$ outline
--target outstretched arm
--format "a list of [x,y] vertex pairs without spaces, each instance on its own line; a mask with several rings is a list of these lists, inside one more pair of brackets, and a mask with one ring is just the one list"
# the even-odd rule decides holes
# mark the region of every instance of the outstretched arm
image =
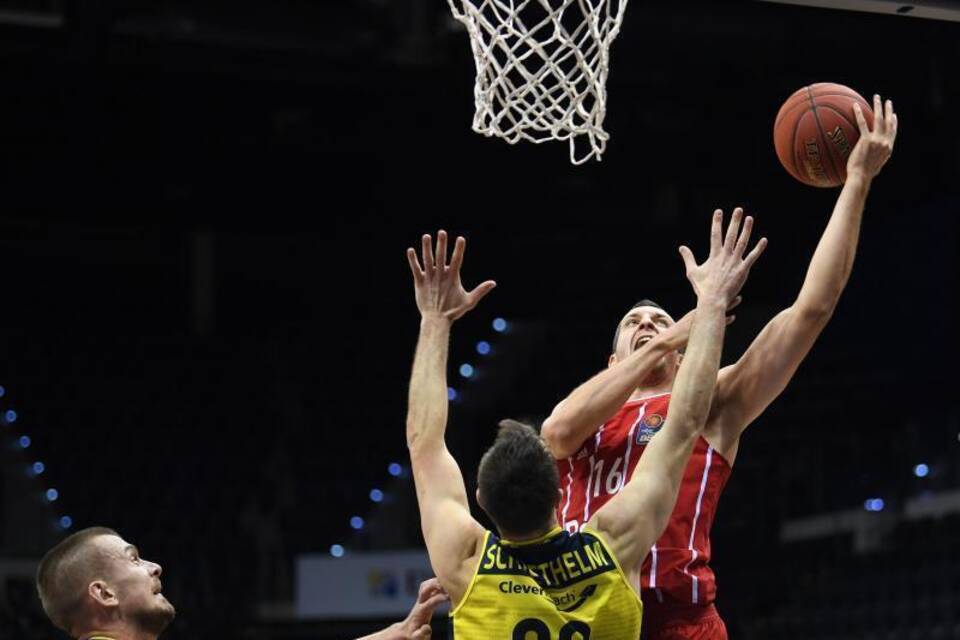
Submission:
[[651,340],[624,359],[609,367],[575,389],[569,396],[556,406],[552,413],[542,424],[541,434],[553,456],[559,460],[574,455],[583,443],[594,434],[598,427],[613,416],[623,405],[664,356],[673,351],[683,348],[688,338],[693,315],[691,311],[678,322]]
[[854,108],[862,135],[848,158],[847,179],[822,237],[815,251],[799,294],[794,304],[774,317],[756,338],[738,362],[721,370],[717,393],[717,405],[708,430],[712,444],[728,461],[733,459],[741,433],[783,390],[829,320],[850,276],[858,243],[863,211],[871,183],[891,154],[897,131],[897,117],[889,100],[882,106],[879,96],[874,96],[874,125],[871,131],[858,104]]
[[634,567],[644,558],[665,527],[675,504],[684,469],[697,439],[706,421],[715,389],[726,322],[725,311],[744,284],[750,268],[765,247],[765,238],[744,258],[753,220],[748,216],[738,238],[742,210],[736,209],[725,238],[721,243],[722,211],[715,212],[712,229],[710,258],[698,267],[689,249],[681,247],[688,276],[698,296],[696,311],[687,348],[674,384],[670,406],[670,414],[663,428],[649,443],[630,480],[621,492],[598,510],[590,524],[606,535],[622,567]]
[[378,632],[358,639],[359,640],[429,640],[431,636],[431,630],[430,621],[437,606],[449,599],[435,577],[420,584],[417,600],[406,619],[402,622],[394,624]]
[[434,572],[447,592],[456,600],[465,591],[463,563],[474,555],[483,534],[483,528],[471,517],[462,474],[444,441],[448,408],[446,373],[450,329],[453,322],[475,306],[496,285],[491,281],[485,282],[470,292],[463,290],[459,273],[465,249],[465,240],[458,237],[449,264],[447,264],[447,237],[445,231],[439,231],[435,256],[430,235],[423,235],[422,269],[412,248],[407,253],[415,285],[417,306],[421,314],[420,332],[411,377],[406,432],[421,518],[421,526]]

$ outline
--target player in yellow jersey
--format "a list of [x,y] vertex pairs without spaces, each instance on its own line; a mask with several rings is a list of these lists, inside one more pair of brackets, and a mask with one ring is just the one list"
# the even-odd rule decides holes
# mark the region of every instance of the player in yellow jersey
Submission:
[[687,348],[674,385],[670,419],[648,446],[631,479],[617,496],[596,512],[581,532],[572,534],[559,528],[554,513],[560,490],[555,461],[533,428],[511,421],[502,421],[495,442],[482,458],[479,469],[477,499],[499,531],[486,531],[470,514],[463,476],[444,442],[448,407],[446,375],[449,336],[452,323],[474,307],[496,284],[488,280],[469,292],[462,287],[460,276],[466,241],[458,237],[448,264],[446,232],[438,232],[436,252],[430,235],[422,236],[422,266],[413,248],[407,250],[421,322],[411,379],[406,430],[424,537],[433,569],[452,602],[450,618],[453,638],[484,640],[625,640],[639,637],[642,609],[635,575],[625,575],[624,570],[634,571],[663,530],[675,503],[685,465],[708,414],[717,377],[727,310],[732,304],[765,245],[764,239],[744,258],[753,222],[748,216],[741,232],[741,212],[735,212],[723,239],[721,211],[712,220],[710,257],[700,266],[685,247],[681,253],[698,300]]
[[[37,587],[42,606],[53,624],[74,638],[82,640],[156,640],[174,618],[175,608],[161,593],[161,565],[141,558],[137,548],[125,540],[114,530],[104,527],[91,527],[70,535],[45,554],[38,567]],[[417,601],[406,620],[360,640],[428,640],[431,635],[429,622],[436,607],[448,598],[435,579],[421,583]]]

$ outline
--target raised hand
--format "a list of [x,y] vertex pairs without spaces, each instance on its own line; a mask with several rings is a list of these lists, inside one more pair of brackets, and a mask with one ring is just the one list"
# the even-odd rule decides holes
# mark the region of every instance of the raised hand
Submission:
[[[688,342],[693,321],[695,314],[695,310],[691,310],[675,323],[664,330],[660,334],[660,339],[665,341],[669,345],[671,349],[680,350],[684,348]],[[732,324],[735,319],[734,315],[728,314],[742,302],[742,297],[737,295],[727,308],[727,325]]]
[[421,583],[417,600],[406,620],[400,624],[404,632],[403,638],[414,640],[428,640],[431,635],[430,621],[437,606],[450,599],[435,577]]
[[466,243],[464,237],[457,237],[449,265],[447,261],[447,233],[441,229],[437,235],[437,245],[434,253],[431,235],[427,234],[422,235],[422,268],[413,248],[408,248],[406,253],[414,279],[416,303],[422,316],[435,315],[442,315],[452,322],[476,306],[479,301],[497,285],[493,280],[485,281],[469,292],[464,289],[460,276]]
[[870,130],[860,105],[854,102],[854,111],[860,132],[860,138],[848,157],[847,172],[848,177],[859,175],[869,180],[877,175],[889,158],[892,152],[897,133],[898,123],[897,115],[894,111],[892,101],[888,99],[884,106],[879,95],[874,95],[873,106],[874,117],[873,130]]
[[719,209],[714,212],[712,223],[710,253],[708,259],[702,264],[698,265],[690,249],[682,245],[679,250],[685,264],[687,277],[698,297],[709,296],[714,297],[727,308],[731,308],[746,280],[752,267],[767,245],[767,238],[762,238],[745,258],[744,253],[748,245],[753,225],[753,218],[748,215],[743,223],[742,233],[740,227],[744,211],[739,207],[734,210],[725,238],[722,234],[723,212]]

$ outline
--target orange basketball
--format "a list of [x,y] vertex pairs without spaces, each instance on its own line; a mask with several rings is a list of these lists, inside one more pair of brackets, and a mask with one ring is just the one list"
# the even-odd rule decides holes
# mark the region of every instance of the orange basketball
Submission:
[[793,177],[808,185],[820,187],[833,187],[841,185],[845,181],[847,159],[860,134],[853,108],[855,102],[860,103],[868,126],[873,127],[873,111],[863,97],[849,87],[832,83],[817,83],[800,89],[790,96],[779,110],[774,125],[774,141],[778,157],[783,166]]

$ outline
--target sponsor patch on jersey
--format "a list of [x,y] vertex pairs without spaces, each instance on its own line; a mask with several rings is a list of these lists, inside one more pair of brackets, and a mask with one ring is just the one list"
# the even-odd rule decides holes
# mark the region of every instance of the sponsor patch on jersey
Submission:
[[597,590],[597,584],[592,584],[588,586],[577,596],[571,601],[570,596],[574,594],[566,594],[562,597],[553,597],[554,602],[557,606],[558,610],[565,612],[571,612],[581,607],[589,597],[595,594]]
[[498,583],[498,590],[502,593],[510,595],[515,594],[523,595],[529,594],[549,597],[561,612],[570,612],[579,609],[586,601],[590,597],[596,593],[598,587],[596,583],[588,585],[577,594],[576,589],[567,589],[562,592],[547,592],[542,586],[519,583],[512,580],[508,580]]
[[665,421],[662,415],[656,414],[652,414],[643,417],[636,431],[635,443],[639,445],[648,443],[652,438],[662,427]]
[[575,459],[578,460],[585,458],[589,456],[589,452],[586,445],[584,445],[577,454]]

